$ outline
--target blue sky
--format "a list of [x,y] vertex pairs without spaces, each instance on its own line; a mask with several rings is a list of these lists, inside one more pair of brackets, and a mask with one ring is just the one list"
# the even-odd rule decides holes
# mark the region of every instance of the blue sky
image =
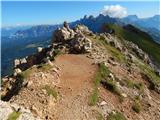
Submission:
[[152,16],[156,14],[160,14],[160,4],[158,1],[150,2],[122,2],[112,2],[114,1],[104,2],[82,2],[84,1],[78,2],[74,1],[70,2],[63,2],[65,1],[57,2],[50,1],[46,2],[45,1],[37,2],[30,1],[24,2],[14,2],[8,1],[4,2],[3,0],[2,5],[2,26],[19,25],[17,24],[26,25],[49,24],[54,24],[61,23],[65,20],[70,21],[74,21],[81,18],[86,14],[87,15],[93,15],[95,16],[99,14],[103,10],[104,6],[117,5],[119,5],[126,9],[128,15],[129,14],[135,14],[139,16],[140,17],[148,17]]

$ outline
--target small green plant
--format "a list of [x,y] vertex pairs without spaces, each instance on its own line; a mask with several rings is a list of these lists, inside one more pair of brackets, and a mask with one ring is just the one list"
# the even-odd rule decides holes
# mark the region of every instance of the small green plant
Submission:
[[43,70],[41,71],[46,71],[51,69],[53,67],[51,65],[47,64],[41,64],[36,68]]
[[96,75],[95,74],[94,85],[94,89],[92,94],[91,95],[89,105],[93,106],[96,105],[96,104],[98,100],[98,87],[102,79],[106,77],[107,74],[108,76],[110,72],[106,66],[102,63],[99,65],[99,69]]
[[99,38],[101,37],[97,35],[96,38],[90,37],[89,38],[94,41],[101,47],[105,48],[105,49],[107,52],[108,53],[115,58],[115,60],[119,62],[123,62],[124,63],[125,62],[126,64],[127,61],[124,54],[119,51],[119,50],[114,47],[113,47],[110,45],[104,40],[102,39],[104,38]]
[[96,105],[96,104],[98,100],[98,89],[96,87],[93,91],[93,93],[91,95],[89,105],[92,106]]
[[23,79],[23,80],[29,77],[32,72],[32,70],[30,69],[28,69],[26,70],[16,76],[18,77],[16,78]]
[[127,120],[123,114],[119,112],[115,112],[117,113],[110,113],[107,120]]
[[99,120],[104,120],[104,118],[102,114],[100,112],[96,111],[96,119]]
[[141,109],[141,105],[139,100],[138,99],[136,100],[135,101],[132,107],[132,108],[136,113],[140,113]]
[[20,74],[16,74],[18,75],[16,76],[19,81],[23,81],[25,78],[24,74],[22,73],[18,73]]
[[144,90],[144,84],[142,83],[136,83],[130,80],[126,79],[124,79],[124,83],[125,82],[127,87],[132,88],[137,88],[142,94]]
[[132,88],[134,88],[135,85],[133,81],[128,79],[126,79],[124,80],[127,86],[127,87]]
[[152,68],[148,65],[143,62],[144,61],[138,60],[136,61],[135,62],[135,63],[140,69],[142,73],[148,77],[148,80],[147,80],[150,84],[154,86],[159,85],[160,85],[160,77],[156,75],[155,71],[152,69],[154,68]]
[[19,112],[13,111],[15,112],[12,112],[9,116],[7,120],[17,120],[17,118],[22,114]]
[[144,90],[144,84],[142,83],[139,83],[135,84],[135,87],[141,91],[142,93]]
[[50,96],[51,95],[55,98],[57,99],[58,95],[58,94],[55,89],[50,87],[49,85],[46,85],[42,88],[46,90],[48,95]]
[[121,95],[120,92],[117,87],[115,82],[112,80],[105,80],[103,83],[103,84],[107,89],[116,94],[120,96]]

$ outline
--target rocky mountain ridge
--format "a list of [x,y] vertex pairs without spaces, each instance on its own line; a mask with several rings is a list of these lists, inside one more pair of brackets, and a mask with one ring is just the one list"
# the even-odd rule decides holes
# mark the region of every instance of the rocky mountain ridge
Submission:
[[[107,15],[105,16],[101,14],[100,14],[96,17],[95,17],[91,15],[87,17],[86,15],[81,19],[70,23],[70,26],[73,27],[77,24],[82,24],[86,26],[91,30],[94,32],[101,32],[101,28],[103,24],[117,24],[123,26],[129,24],[131,24],[137,27],[142,30],[147,32],[152,36],[154,40],[159,43],[159,25],[158,25],[160,20],[159,17],[159,15],[156,15],[152,17],[146,18],[139,18],[135,15],[130,15],[121,19],[115,18],[113,18]],[[55,29],[62,26],[62,24],[58,24],[60,25],[41,25],[35,26],[31,28],[30,29],[17,31],[12,37],[15,38],[19,38],[34,37],[47,36],[51,36],[52,31],[57,30]]]
[[[77,25],[75,28],[71,29],[65,21],[63,27],[54,31],[52,39],[51,45],[45,48],[39,47],[37,54],[29,56],[25,58],[15,60],[14,73],[13,75],[2,78],[2,87],[1,96],[3,101],[8,101],[8,103],[15,103],[29,108],[33,114],[43,120],[64,119],[64,120],[81,119],[91,120],[102,119],[107,120],[112,118],[122,120],[128,119],[129,120],[141,119],[148,120],[155,120],[160,118],[159,102],[160,98],[159,96],[160,90],[160,78],[159,73],[157,73],[151,65],[150,57],[134,43],[121,39],[114,34],[114,32],[107,32],[99,34],[95,34],[83,25]],[[86,74],[82,72],[85,68],[89,71],[85,71],[87,75],[91,74],[92,77],[87,76],[83,82],[73,84],[77,80],[81,81]],[[65,97],[70,93],[76,96],[66,103],[62,100],[67,100],[71,98]],[[91,79],[95,73],[95,80],[87,81],[86,79]],[[72,101],[78,107],[78,109],[72,106]],[[65,117],[56,110],[61,110]],[[57,63],[56,59],[65,63]],[[67,78],[70,70],[71,77]],[[71,84],[64,92],[66,86]],[[73,81],[67,80],[66,82],[65,79],[73,79]],[[60,73],[66,68],[68,70]],[[19,120],[24,120],[23,119],[18,117]],[[71,114],[74,110],[75,114]],[[82,86],[82,91],[80,86]],[[76,73],[73,72],[79,71]],[[73,65],[73,67],[69,68]]]

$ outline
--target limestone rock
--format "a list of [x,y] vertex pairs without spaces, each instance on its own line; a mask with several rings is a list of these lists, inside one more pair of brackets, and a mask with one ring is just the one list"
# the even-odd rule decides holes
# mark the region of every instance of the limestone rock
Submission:
[[53,34],[52,42],[54,43],[55,42],[65,42],[70,39],[74,37],[74,33],[75,34],[73,30],[69,28],[69,25],[65,22],[64,21],[64,25],[62,29],[59,28],[56,30],[55,31]]
[[127,96],[127,94],[123,93],[120,95],[123,96],[125,99]]
[[89,27],[87,27],[83,25],[77,25],[74,29],[75,32],[78,33],[93,34],[92,33],[88,28]]
[[14,62],[14,67],[16,67],[20,64],[20,60],[19,59],[15,59]]
[[136,55],[138,57],[144,61],[144,62],[149,63],[149,56],[135,44],[131,42],[127,42],[128,45],[131,49]]
[[92,47],[92,43],[90,39],[86,38],[83,34],[76,34],[74,39],[70,41],[72,42],[70,42],[72,49],[73,47],[73,51],[75,51],[77,53],[82,53],[89,52],[90,51]]
[[14,112],[19,112],[20,114],[20,116],[16,119],[19,120],[40,120],[40,118],[38,117],[34,117],[30,110],[28,109],[23,108],[23,107],[13,103],[5,102],[4,102],[0,100],[0,109],[1,107],[0,112],[0,120],[6,120],[10,117],[8,116]]
[[14,76],[15,76],[20,73],[22,72],[22,70],[18,68],[14,69]]
[[38,47],[37,50],[38,52],[42,52],[43,48],[42,47]]
[[100,104],[100,106],[103,106],[107,104],[105,101],[102,101]]

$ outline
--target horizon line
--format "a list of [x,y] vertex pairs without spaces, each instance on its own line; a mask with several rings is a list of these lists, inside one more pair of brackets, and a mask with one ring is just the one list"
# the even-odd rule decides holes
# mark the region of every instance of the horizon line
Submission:
[[[33,24],[35,23],[31,24],[24,23],[20,24],[22,23],[18,23],[14,25],[3,25],[1,21],[1,28],[8,27],[16,27],[20,26],[18,27],[23,26],[32,26],[45,25],[58,25],[63,23],[64,22],[50,23],[45,23]],[[135,14],[131,14],[129,15],[128,15],[124,17],[122,18],[124,18],[131,15],[135,15],[140,19],[144,19],[156,16],[156,15],[160,15],[160,14],[155,14],[151,16],[145,17],[139,17],[139,16]],[[101,14],[98,14],[97,16],[92,15],[87,15],[87,17],[92,16],[97,17],[99,15]],[[84,16],[78,19],[76,20],[78,20],[82,19],[85,15]],[[71,22],[75,22],[73,21],[67,21],[70,23]],[[105,14],[105,16],[106,16],[106,15]],[[111,16],[111,18],[112,18],[112,17]],[[64,19],[64,21],[65,21],[65,20]]]

